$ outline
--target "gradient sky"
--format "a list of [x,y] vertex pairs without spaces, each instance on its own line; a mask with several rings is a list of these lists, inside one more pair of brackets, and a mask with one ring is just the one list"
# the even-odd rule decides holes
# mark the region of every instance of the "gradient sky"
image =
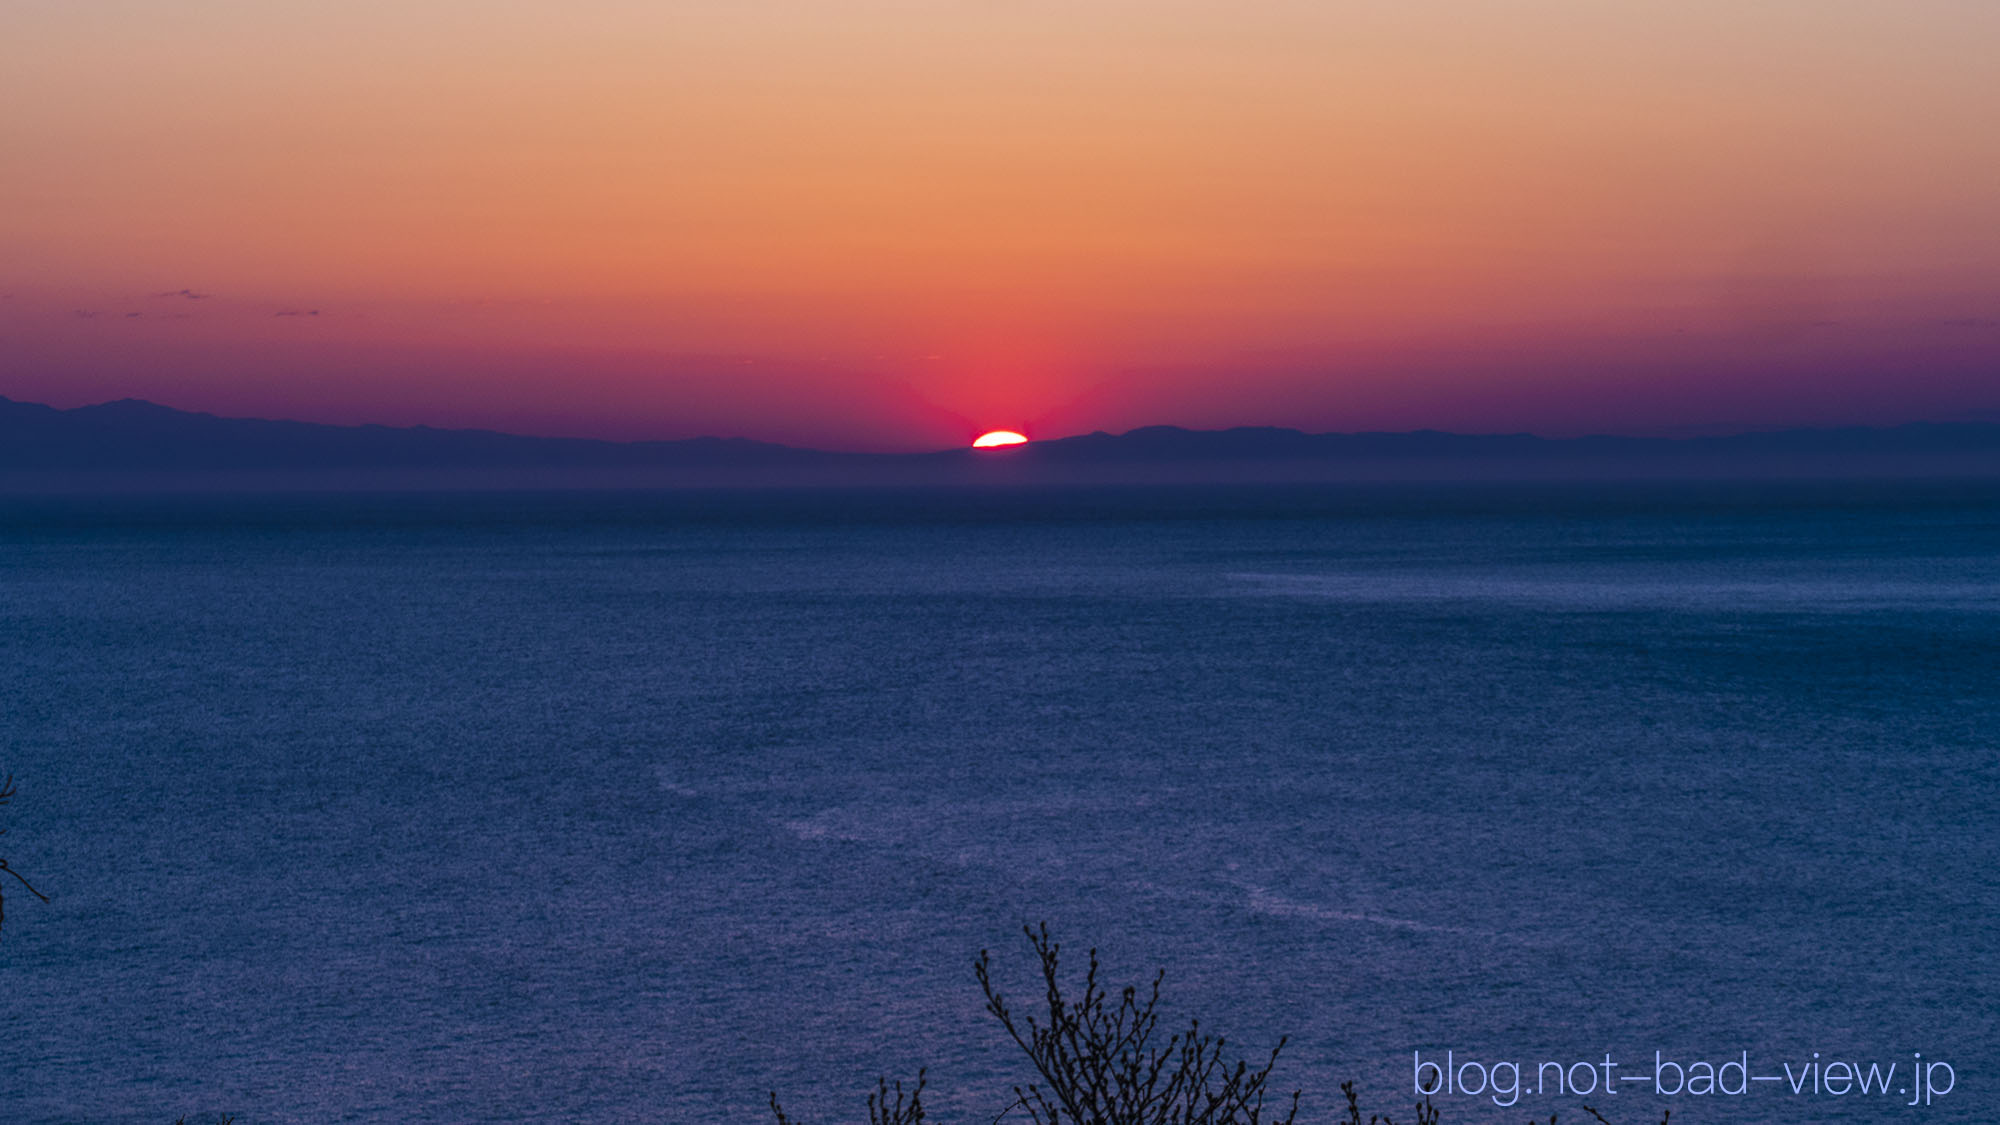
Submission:
[[129,395],[221,413],[635,437],[724,433],[847,448],[935,448],[1002,426],[1041,436],[1151,424],[1669,433],[1753,425],[2000,416],[2000,4],[1987,0],[578,0],[558,4],[471,0],[7,0],[0,4],[0,395],[70,405]]

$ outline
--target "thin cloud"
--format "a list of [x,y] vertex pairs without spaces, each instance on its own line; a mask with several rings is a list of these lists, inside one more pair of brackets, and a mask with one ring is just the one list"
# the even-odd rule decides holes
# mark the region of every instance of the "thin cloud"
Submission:
[[180,290],[161,292],[153,295],[159,298],[177,298],[189,300],[201,300],[209,298],[210,294],[196,292],[185,288]]
[[274,315],[278,317],[296,317],[305,316],[316,317],[320,315],[320,310],[316,309],[305,310],[295,309],[279,310]]

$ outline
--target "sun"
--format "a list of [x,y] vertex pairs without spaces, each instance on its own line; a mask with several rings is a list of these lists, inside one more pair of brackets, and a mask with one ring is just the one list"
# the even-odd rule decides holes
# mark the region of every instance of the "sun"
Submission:
[[973,443],[973,448],[990,448],[1025,444],[1029,439],[1018,432],[1003,430],[996,430],[981,435]]

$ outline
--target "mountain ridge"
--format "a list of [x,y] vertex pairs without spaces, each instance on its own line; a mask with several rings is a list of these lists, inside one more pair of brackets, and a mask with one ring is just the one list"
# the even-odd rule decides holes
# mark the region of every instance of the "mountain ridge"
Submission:
[[275,419],[225,417],[129,398],[65,409],[0,397],[0,474],[23,475],[407,473],[496,471],[510,473],[633,472],[715,478],[879,479],[885,482],[1024,480],[1216,473],[1241,480],[1260,472],[1288,479],[1421,469],[1420,476],[1450,469],[1473,475],[1506,469],[1561,474],[1565,469],[1616,476],[1618,471],[1775,472],[1856,470],[2000,475],[2000,422],[1914,422],[1891,426],[1796,427],[1697,437],[1638,437],[1608,434],[1548,438],[1530,433],[1459,433],[1434,429],[1316,433],[1273,425],[1208,430],[1156,424],[1118,433],[1099,431],[993,450],[952,449],[903,453],[829,451],[732,436],[634,441],[526,435],[486,429],[334,424]]

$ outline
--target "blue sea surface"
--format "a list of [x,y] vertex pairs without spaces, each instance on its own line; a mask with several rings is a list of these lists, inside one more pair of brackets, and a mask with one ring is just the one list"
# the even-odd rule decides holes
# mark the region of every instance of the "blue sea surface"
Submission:
[[[1030,1072],[982,1005],[971,963],[984,947],[1018,1007],[1038,996],[1021,924],[1047,920],[1073,964],[1096,945],[1114,983],[1167,971],[1164,1003],[1257,1057],[1289,1034],[1273,1083],[1305,1090],[1305,1121],[1332,1121],[1353,1078],[1367,1108],[1403,1116],[1413,1101],[1414,1056],[1519,1063],[1529,1094],[1440,1097],[1446,1125],[1603,1113],[1614,1122],[1993,1122],[2000,1104],[2000,489],[1910,485],[1393,487],[1025,492],[0,498],[0,769],[18,779],[0,852],[53,900],[7,885],[0,943],[0,1122],[140,1123],[233,1112],[239,1122],[694,1122],[767,1120],[771,1090],[805,1123],[859,1122],[874,1079],[929,1068],[935,1121],[990,1123]],[[1752,1075],[1834,1061],[1951,1065],[1956,1088],[1929,1104],[1760,1083],[1741,1095],[1532,1092],[1536,1064],[1602,1061],[1651,1076],[1656,1053],[1682,1064],[1747,1057]]]

